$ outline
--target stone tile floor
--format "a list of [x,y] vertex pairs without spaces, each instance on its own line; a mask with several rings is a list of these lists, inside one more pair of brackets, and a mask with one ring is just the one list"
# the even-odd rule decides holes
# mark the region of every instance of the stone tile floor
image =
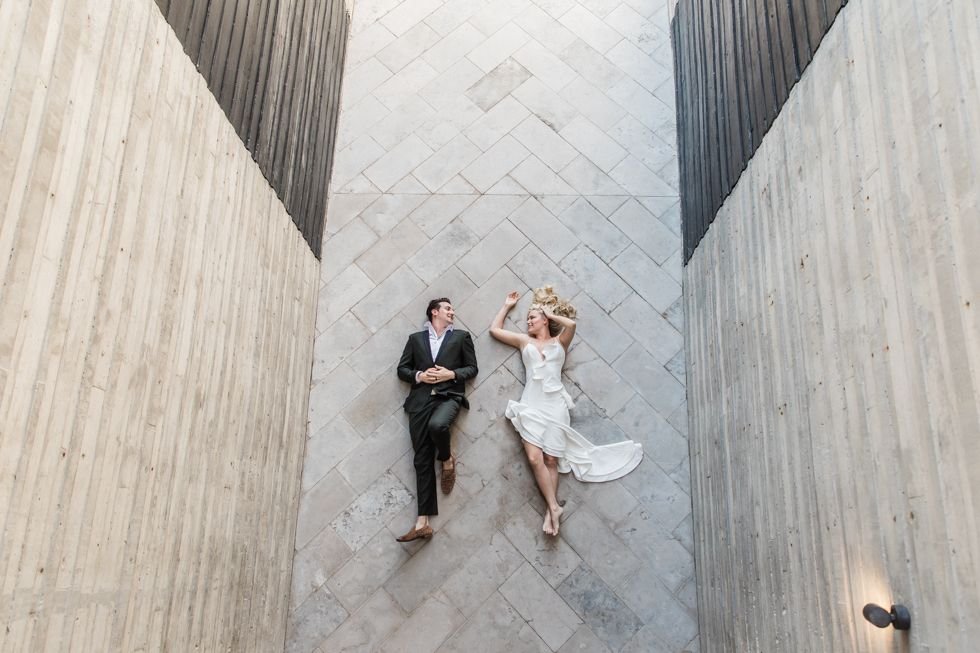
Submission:
[[[297,530],[287,650],[301,653],[375,650],[412,653],[436,651],[698,651],[698,628],[693,567],[680,285],[681,266],[671,51],[666,0],[355,0],[324,249],[303,489]],[[580,311],[579,334],[566,368],[566,384],[576,398],[572,425],[599,443],[634,438],[646,447],[642,466],[620,481],[588,486],[563,477],[560,494],[568,501],[560,538],[541,535],[542,505],[515,433],[501,415],[507,399],[519,397],[524,372],[517,352],[492,341],[486,331],[506,292],[547,284],[573,299]],[[452,297],[461,327],[474,333],[481,372],[470,389],[471,410],[462,414],[454,437],[460,463],[457,489],[441,501],[434,539],[402,546],[393,540],[415,519],[414,474],[405,417],[400,407],[407,389],[395,377],[394,366],[409,332],[419,329],[429,297]],[[520,321],[528,294],[512,315]]]

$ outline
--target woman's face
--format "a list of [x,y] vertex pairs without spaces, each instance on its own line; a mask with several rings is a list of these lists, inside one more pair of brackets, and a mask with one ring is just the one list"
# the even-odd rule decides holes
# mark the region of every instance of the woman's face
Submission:
[[527,319],[527,327],[529,335],[534,335],[548,332],[548,321],[541,310],[533,309],[528,312]]

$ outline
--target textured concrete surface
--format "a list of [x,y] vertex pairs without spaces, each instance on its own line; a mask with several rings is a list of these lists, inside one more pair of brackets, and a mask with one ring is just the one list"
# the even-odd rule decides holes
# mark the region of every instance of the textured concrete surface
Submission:
[[[504,0],[492,3],[475,0],[358,0],[354,5],[338,150],[325,238],[306,458],[293,575],[292,615],[287,643],[288,651],[697,651],[698,633],[693,566],[682,329],[680,245],[671,57],[664,0]],[[486,331],[506,292],[548,284],[575,301],[580,311],[579,332],[567,364],[565,383],[577,401],[572,424],[598,443],[634,438],[646,447],[642,466],[620,481],[588,486],[564,477],[559,494],[568,501],[559,538],[541,534],[542,505],[516,434],[502,416],[505,402],[520,395],[524,370],[517,352],[492,341]],[[460,465],[457,488],[441,501],[432,541],[401,545],[393,540],[413,522],[415,481],[405,417],[400,406],[407,390],[393,370],[408,333],[420,327],[428,298],[451,296],[460,326],[474,333],[481,372],[469,390],[472,409],[461,416],[454,437]],[[521,320],[528,295],[511,315]]]

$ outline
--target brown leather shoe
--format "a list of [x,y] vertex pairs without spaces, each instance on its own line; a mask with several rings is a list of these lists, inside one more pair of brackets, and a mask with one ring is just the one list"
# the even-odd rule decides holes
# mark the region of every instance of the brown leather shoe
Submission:
[[441,477],[441,487],[443,494],[449,494],[452,490],[454,486],[456,478],[456,461],[455,456],[451,456],[450,460],[452,463],[452,467],[448,469],[444,467],[442,468]]
[[419,539],[430,539],[433,535],[433,531],[430,525],[427,525],[420,529],[413,528],[405,534],[396,538],[396,541],[401,542],[410,542]]

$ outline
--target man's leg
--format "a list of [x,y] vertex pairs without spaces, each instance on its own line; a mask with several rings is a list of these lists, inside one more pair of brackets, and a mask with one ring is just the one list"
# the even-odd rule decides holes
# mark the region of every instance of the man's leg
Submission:
[[428,433],[437,451],[436,458],[442,462],[441,479],[441,489],[444,494],[450,494],[455,484],[455,459],[452,455],[451,448],[451,426],[460,411],[460,402],[450,399],[441,402],[438,407],[434,410],[429,422]]
[[434,409],[428,424],[428,432],[436,451],[436,458],[440,461],[449,461],[451,454],[451,427],[460,410],[460,401],[449,399],[440,402],[438,406]]
[[436,446],[428,432],[432,411],[430,407],[422,411],[409,415],[409,426],[414,452],[414,464],[416,473],[418,513],[419,517],[438,514],[436,491],[436,480],[433,460],[437,452]]

